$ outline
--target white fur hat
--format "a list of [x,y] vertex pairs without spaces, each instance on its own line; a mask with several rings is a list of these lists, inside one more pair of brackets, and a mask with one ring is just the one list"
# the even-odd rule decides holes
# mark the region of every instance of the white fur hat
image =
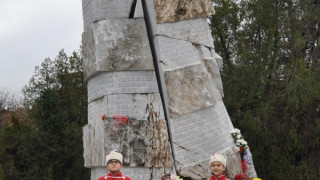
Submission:
[[217,154],[213,154],[215,155],[210,156],[209,165],[212,166],[210,165],[214,162],[219,162],[223,164],[225,168],[226,166],[226,160],[223,155]]
[[109,161],[114,159],[115,160],[119,160],[121,163],[122,165],[123,159],[123,155],[120,153],[115,151],[111,151],[107,156],[106,154],[106,163],[110,162]]

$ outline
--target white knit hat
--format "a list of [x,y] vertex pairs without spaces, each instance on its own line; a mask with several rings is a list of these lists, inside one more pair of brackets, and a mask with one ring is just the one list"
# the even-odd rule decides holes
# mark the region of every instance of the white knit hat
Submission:
[[223,155],[217,154],[213,154],[215,155],[210,156],[209,165],[212,166],[210,165],[214,162],[219,162],[223,164],[225,168],[226,166],[226,160]]
[[120,153],[115,151],[111,151],[107,156],[106,154],[106,163],[110,162],[109,161],[114,159],[115,160],[119,160],[121,163],[122,165],[123,159],[123,155]]

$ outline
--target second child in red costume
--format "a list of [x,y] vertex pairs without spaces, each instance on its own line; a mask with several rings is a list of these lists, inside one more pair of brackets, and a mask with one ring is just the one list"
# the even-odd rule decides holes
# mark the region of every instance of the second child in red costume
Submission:
[[223,155],[217,154],[212,155],[214,156],[210,156],[210,160],[209,162],[212,175],[210,179],[208,180],[228,180],[225,175],[224,173],[226,169],[226,160]]

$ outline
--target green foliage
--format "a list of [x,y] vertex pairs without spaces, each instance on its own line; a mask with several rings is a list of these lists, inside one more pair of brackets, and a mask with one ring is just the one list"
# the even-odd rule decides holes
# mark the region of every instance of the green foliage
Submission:
[[19,120],[13,121],[12,125],[8,126],[1,130],[0,137],[0,155],[1,162],[5,162],[2,166],[4,173],[4,179],[66,179],[89,179],[89,169],[84,168],[82,138],[82,128],[87,122],[87,104],[86,85],[83,81],[82,59],[80,55],[75,52],[69,58],[62,49],[53,62],[48,58],[44,60],[40,67],[36,67],[34,76],[30,80],[29,85],[24,88],[25,105],[28,109],[27,117],[32,124],[24,124]]
[[[225,1],[217,0],[216,14],[213,18],[211,26],[215,42],[216,51],[224,58],[224,66],[222,72],[225,96],[224,101],[235,127],[241,129],[248,142],[253,155],[255,167],[259,177],[263,179],[318,179],[320,167],[317,163],[320,159],[319,153],[320,147],[320,75],[320,58],[319,39],[320,33],[319,29],[320,5],[315,1],[292,1],[280,0],[260,1],[256,0],[242,1]],[[239,18],[227,18],[231,16]],[[219,47],[227,47],[227,50]],[[223,31],[219,30],[224,27]]]
[[3,180],[4,178],[4,171],[1,164],[0,165],[0,180]]

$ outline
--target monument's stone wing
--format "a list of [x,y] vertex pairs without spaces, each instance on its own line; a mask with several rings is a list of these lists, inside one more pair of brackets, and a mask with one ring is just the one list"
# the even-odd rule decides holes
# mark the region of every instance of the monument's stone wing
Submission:
[[[174,166],[169,138],[157,80],[155,73],[153,59],[149,43],[141,0],[83,0],[83,17],[84,21],[83,48],[85,77],[88,82],[88,124],[83,127],[84,154],[85,166],[91,169],[91,179],[94,180],[106,173],[105,155],[112,150],[117,149],[124,154],[124,167],[122,171],[136,180],[159,180],[161,175],[170,172]],[[209,177],[209,169],[208,158],[214,153],[221,153],[227,157],[228,171],[231,176],[241,173],[240,158],[230,133],[233,126],[222,100],[223,90],[220,74],[222,66],[222,58],[215,52],[213,42],[207,20],[207,16],[215,14],[211,0],[146,0],[147,7],[153,19],[153,40],[158,51],[168,99],[169,119],[176,167],[181,175],[195,179],[204,179]],[[122,125],[111,119],[101,120],[103,113],[109,116],[118,115],[128,116],[132,119]],[[252,164],[250,171],[253,178],[255,172]]]

